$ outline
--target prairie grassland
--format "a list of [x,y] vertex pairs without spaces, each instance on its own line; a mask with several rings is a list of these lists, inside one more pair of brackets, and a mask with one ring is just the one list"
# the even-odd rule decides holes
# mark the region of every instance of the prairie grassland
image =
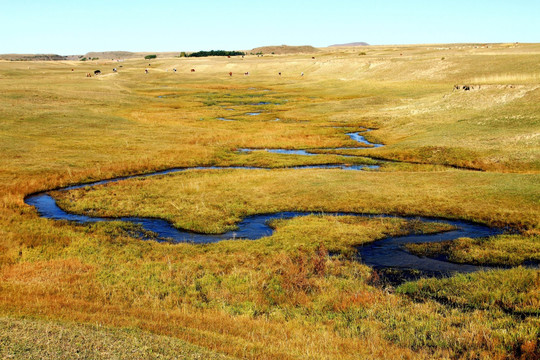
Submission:
[[[77,348],[88,354],[93,343],[116,352],[114,345],[96,342],[67,346],[65,341],[53,342],[45,354],[41,342],[24,342],[24,338],[45,325],[76,337],[79,331],[92,340],[104,333],[73,323],[106,325],[129,347],[148,339],[178,338],[174,345],[190,357],[227,355],[232,357],[260,359],[451,358],[537,358],[539,354],[539,270],[520,268],[414,282],[393,290],[380,285],[375,272],[356,261],[350,247],[394,234],[434,229],[393,219],[366,220],[317,216],[274,222],[275,235],[255,241],[230,241],[200,246],[142,241],[129,235],[138,229],[123,223],[79,225],[43,219],[23,201],[25,195],[70,184],[173,167],[245,165],[275,167],[323,163],[375,163],[370,157],[409,162],[384,164],[381,171],[358,173],[328,170],[197,171],[57,194],[65,208],[94,214],[159,216],[191,230],[218,232],[231,227],[246,214],[284,210],[379,212],[459,218],[519,229],[520,233],[473,244],[485,251],[493,245],[500,253],[494,262],[499,263],[516,248],[506,244],[523,239],[516,247],[523,251],[538,235],[540,115],[539,44],[496,44],[487,46],[461,44],[362,48],[368,55],[359,55],[357,49],[325,49],[315,55],[292,55],[236,58],[166,59],[113,62],[0,62],[0,313],[6,320],[1,326],[11,356],[22,358],[29,354],[70,356]],[[364,157],[348,158],[333,154],[305,157],[255,152],[247,155],[235,151],[240,148],[285,148],[296,149],[358,146],[344,132],[372,128],[365,136],[386,147],[345,152]],[[473,91],[452,91],[454,84],[482,85]],[[94,69],[102,69],[103,76],[85,78]],[[480,169],[487,172],[456,170],[448,166]],[[164,345],[163,357],[174,350]]]

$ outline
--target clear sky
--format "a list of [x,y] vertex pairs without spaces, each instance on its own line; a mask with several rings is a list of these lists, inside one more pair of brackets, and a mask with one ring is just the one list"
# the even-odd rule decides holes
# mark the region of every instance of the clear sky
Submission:
[[307,1],[285,0],[195,0],[187,1],[95,0],[91,1],[63,0],[2,0],[0,11],[0,53],[54,53],[63,55],[82,54],[91,51],[192,51],[218,49],[229,50],[246,50],[263,45],[310,45],[322,47],[338,43],[364,41],[374,45],[383,44],[451,43],[468,42],[540,42],[540,0],[432,0],[374,1],[354,0],[315,0]]

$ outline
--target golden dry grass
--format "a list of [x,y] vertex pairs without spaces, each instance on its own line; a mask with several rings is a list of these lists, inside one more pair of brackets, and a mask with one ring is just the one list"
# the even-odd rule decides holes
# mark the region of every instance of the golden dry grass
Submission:
[[[75,334],[72,322],[142,329],[129,338],[136,342],[151,336],[171,336],[232,357],[260,359],[405,358],[533,358],[538,355],[538,318],[532,310],[538,305],[538,270],[519,269],[420,283],[397,294],[378,285],[372,270],[352,260],[345,247],[407,230],[407,224],[382,222],[341,223],[331,218],[312,217],[277,223],[276,235],[258,242],[230,241],[207,246],[159,244],[131,238],[132,226],[114,223],[81,226],[42,219],[22,200],[29,193],[80,182],[179,166],[240,165],[275,167],[319,163],[354,163],[374,161],[329,155],[309,158],[265,153],[239,154],[237,148],[320,148],[356,145],[344,132],[372,127],[365,137],[386,147],[347,152],[410,163],[388,163],[377,173],[331,171],[191,172],[159,179],[135,180],[83,193],[65,194],[77,201],[69,206],[82,211],[155,215],[173,220],[182,227],[215,231],[230,227],[245,214],[293,208],[322,211],[374,211],[462,218],[522,228],[524,237],[534,236],[538,228],[539,110],[538,60],[539,44],[494,44],[489,47],[461,44],[362,48],[366,55],[353,48],[323,49],[316,55],[282,55],[238,58],[156,59],[145,75],[146,60],[75,62],[0,62],[0,313],[25,334],[51,320]],[[452,91],[453,84],[482,85],[478,91]],[[339,257],[327,257],[323,246],[343,251]],[[451,170],[448,166],[481,169],[487,173]],[[99,68],[103,76],[86,78],[85,74]],[[259,116],[246,116],[246,112],[263,110]],[[441,290],[452,291],[452,296],[437,296]],[[30,316],[46,320],[16,320]],[[188,353],[192,345],[178,343]],[[113,200],[111,190],[124,197]],[[236,119],[232,122],[219,121],[219,117]],[[273,104],[253,106],[263,100]],[[521,291],[511,287],[519,282]],[[222,201],[228,195],[234,202]]]

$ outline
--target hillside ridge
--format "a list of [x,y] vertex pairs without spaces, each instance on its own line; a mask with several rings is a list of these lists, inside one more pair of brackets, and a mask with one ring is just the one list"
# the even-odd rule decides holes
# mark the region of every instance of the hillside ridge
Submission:
[[310,53],[314,53],[320,51],[312,46],[308,45],[298,46],[281,45],[277,46],[269,46],[257,47],[248,52],[255,53],[272,54],[287,54]]
[[354,46],[367,46],[371,45],[365,42],[350,42],[352,43],[336,44],[331,45],[328,47],[337,47]]

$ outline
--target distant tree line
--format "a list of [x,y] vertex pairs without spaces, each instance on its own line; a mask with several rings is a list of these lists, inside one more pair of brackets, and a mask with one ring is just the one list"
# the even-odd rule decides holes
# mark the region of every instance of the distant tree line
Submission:
[[198,57],[217,56],[242,56],[246,54],[244,52],[236,51],[215,50],[211,50],[209,51],[199,51],[194,53],[188,54],[182,53],[181,56],[191,57]]

